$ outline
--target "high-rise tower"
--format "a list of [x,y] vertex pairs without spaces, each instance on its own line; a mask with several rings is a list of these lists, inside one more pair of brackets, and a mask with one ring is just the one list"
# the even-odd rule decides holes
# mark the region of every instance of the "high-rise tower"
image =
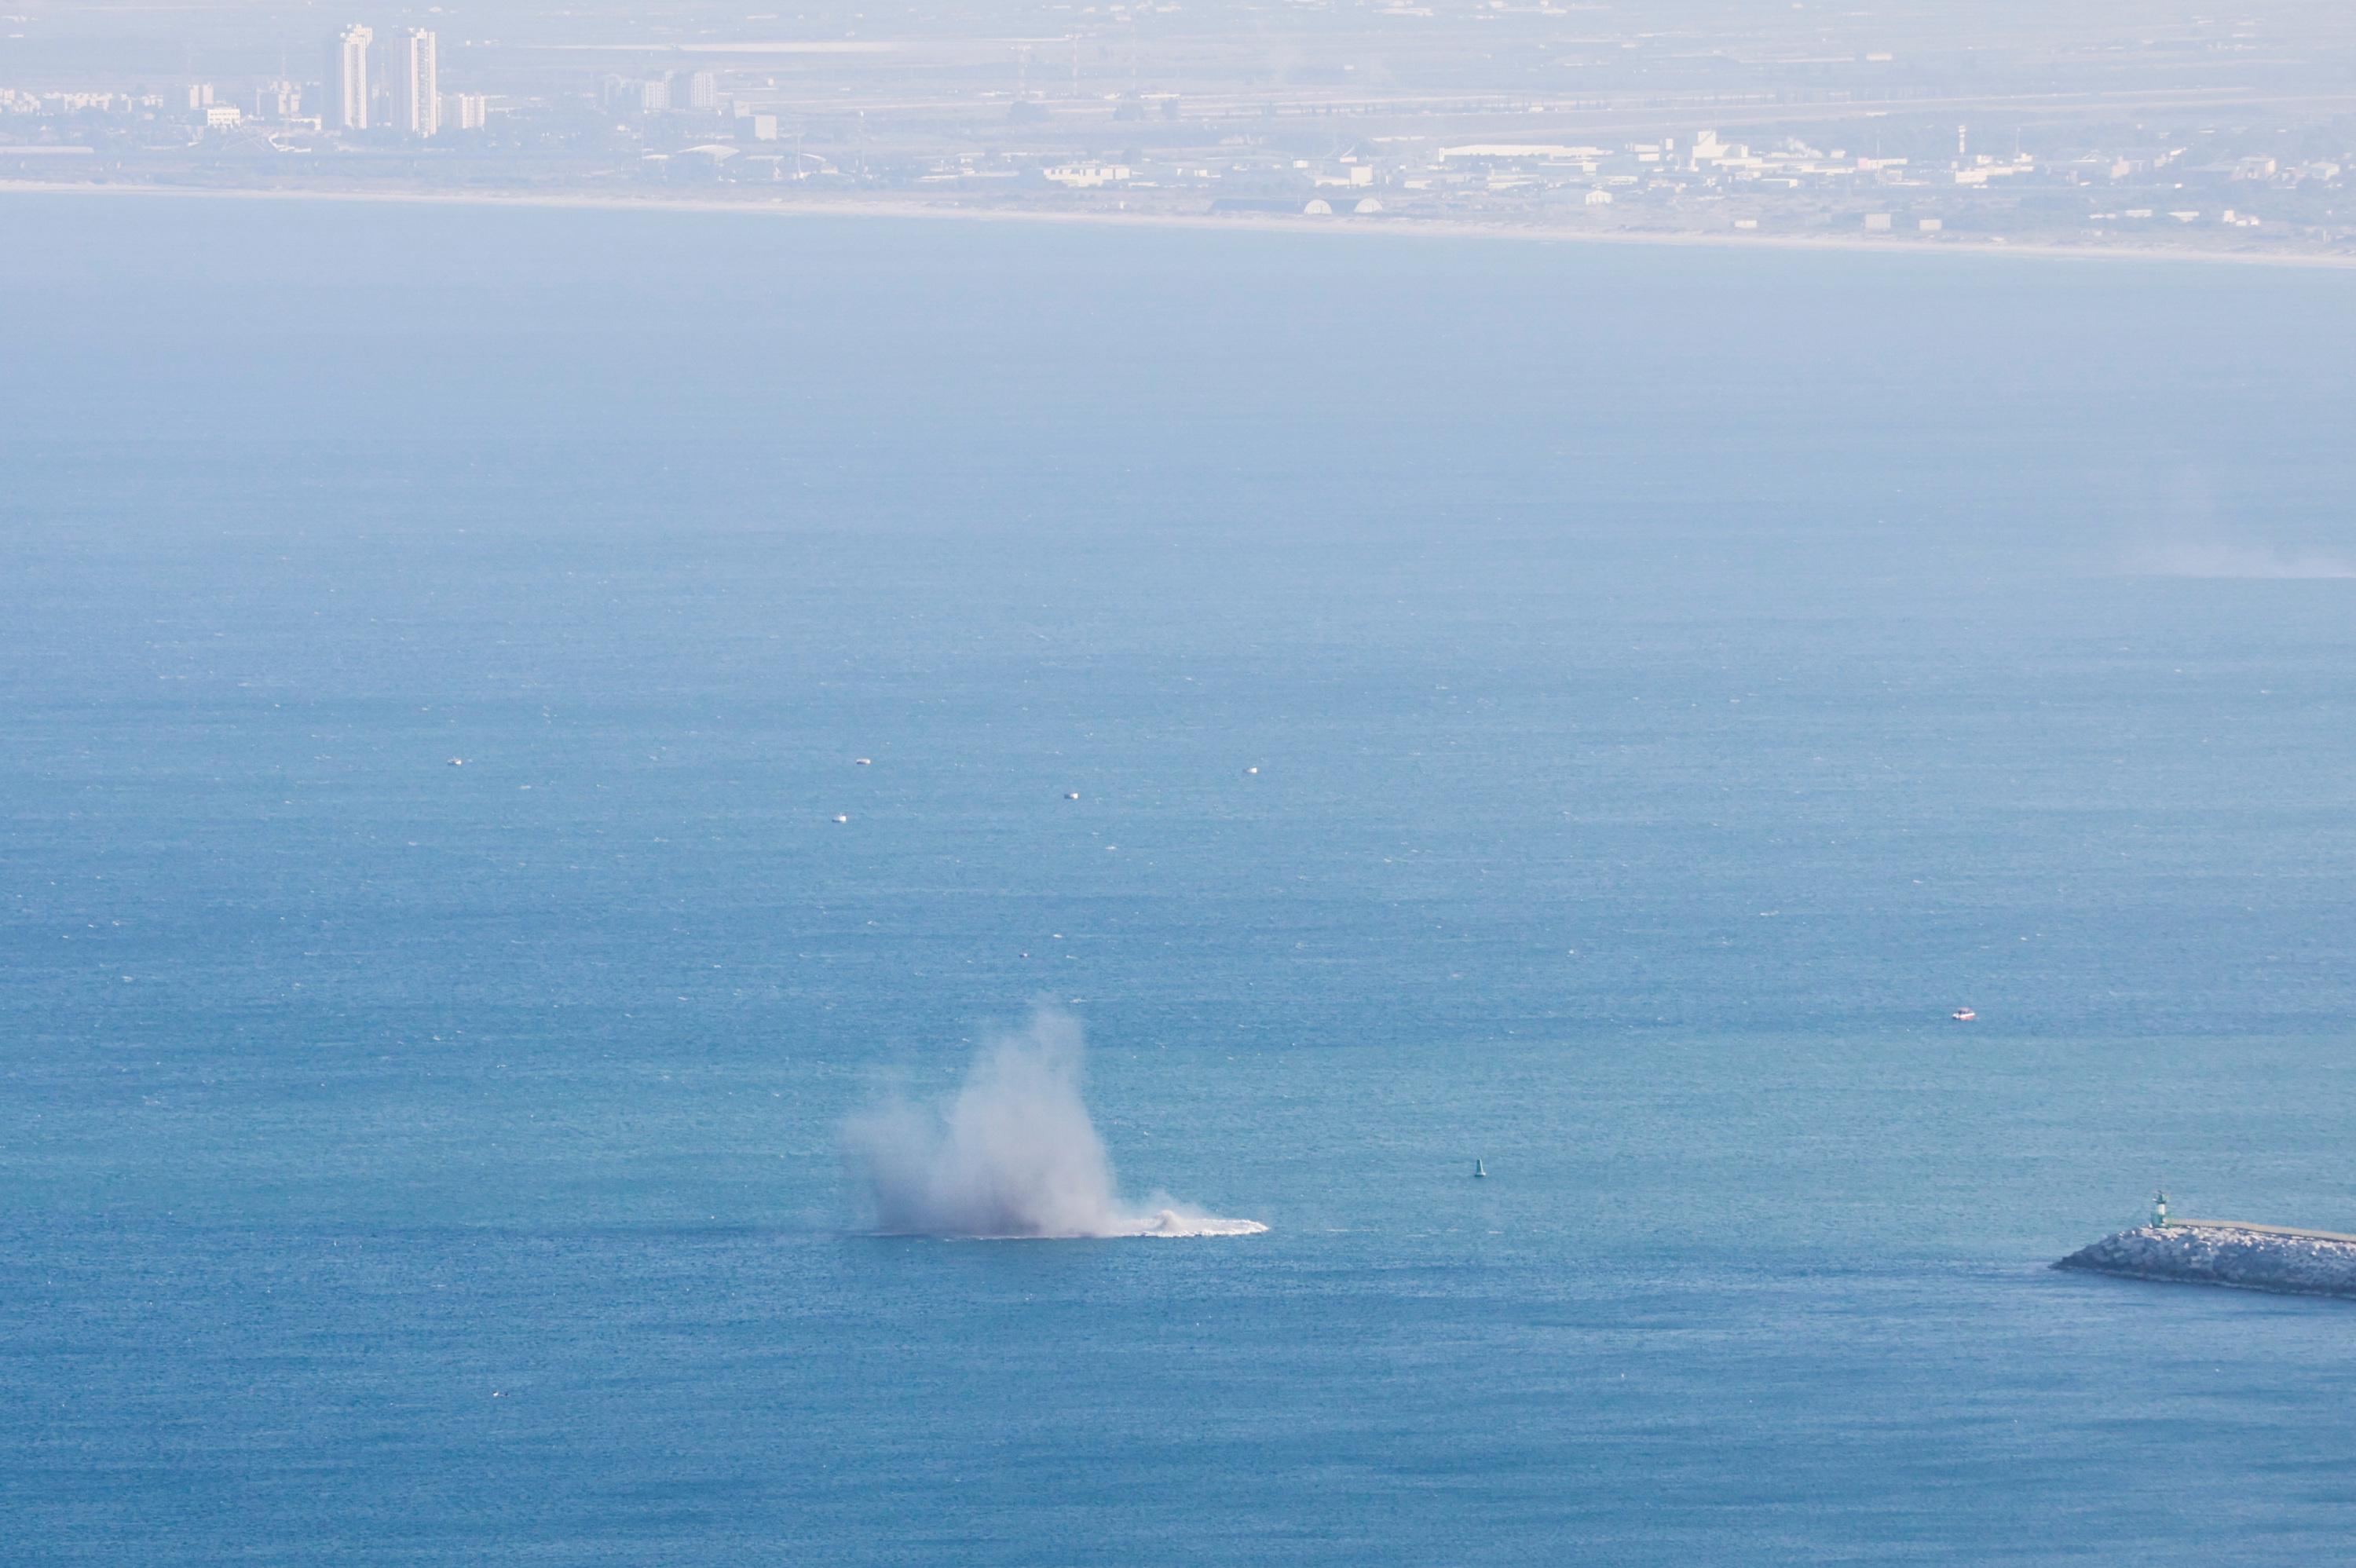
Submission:
[[412,137],[430,138],[440,133],[441,108],[437,79],[436,37],[432,31],[411,28],[398,42],[396,52],[395,109],[401,129]]
[[329,47],[326,76],[327,122],[331,127],[366,131],[369,123],[369,50],[374,36],[367,27],[356,24],[348,27]]

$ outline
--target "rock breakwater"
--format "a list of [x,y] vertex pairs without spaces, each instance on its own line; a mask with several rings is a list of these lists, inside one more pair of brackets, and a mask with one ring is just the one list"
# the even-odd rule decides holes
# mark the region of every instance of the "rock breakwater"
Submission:
[[2109,1236],[2059,1261],[2054,1266],[2147,1279],[2212,1285],[2283,1293],[2356,1297],[2356,1236],[2230,1222],[2190,1221],[2137,1228]]

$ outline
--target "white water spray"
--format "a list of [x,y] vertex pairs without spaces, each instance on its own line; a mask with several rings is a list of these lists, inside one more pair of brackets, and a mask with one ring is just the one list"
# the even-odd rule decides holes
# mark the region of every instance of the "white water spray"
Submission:
[[1084,1039],[1078,1021],[1062,1009],[1037,1007],[1025,1029],[985,1040],[955,1098],[933,1110],[895,1099],[850,1120],[843,1133],[853,1183],[862,1189],[879,1230],[886,1233],[977,1238],[1053,1238],[1235,1235],[1263,1232],[1268,1227],[1252,1221],[1212,1217],[1176,1204],[1132,1210],[1119,1196],[1108,1158],[1081,1096]]
[[2356,559],[2319,551],[2285,549],[2270,546],[2180,540],[2131,556],[2128,568],[2136,574],[2183,578],[2268,581],[2323,581],[2356,579]]

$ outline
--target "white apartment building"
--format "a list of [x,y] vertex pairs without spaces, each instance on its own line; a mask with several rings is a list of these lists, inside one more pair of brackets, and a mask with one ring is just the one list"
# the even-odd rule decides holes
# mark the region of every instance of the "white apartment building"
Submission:
[[393,73],[396,123],[405,134],[426,139],[438,134],[441,127],[441,103],[437,78],[436,35],[426,29],[411,29],[397,42]]
[[346,27],[330,47],[327,76],[327,122],[330,127],[364,131],[369,126],[369,54],[374,34],[367,27],[356,24]]

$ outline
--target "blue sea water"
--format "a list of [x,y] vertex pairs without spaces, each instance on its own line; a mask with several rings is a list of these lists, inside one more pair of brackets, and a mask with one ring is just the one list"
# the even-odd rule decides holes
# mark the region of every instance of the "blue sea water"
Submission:
[[[1560,1563],[2329,1561],[2356,1531],[2356,1308],[2053,1274],[2050,1260],[2136,1218],[2157,1184],[2185,1211],[2353,1229],[2356,466],[2345,423],[2356,275],[2179,263],[1767,252],[645,213],[16,196],[0,204],[0,1552],[25,1563]],[[1265,1236],[1185,1242],[967,1243],[867,1236],[839,1153],[842,1120],[889,1090],[948,1091],[978,1039],[1045,997],[1088,1025],[1091,1105],[1126,1186],[1269,1222]]]

